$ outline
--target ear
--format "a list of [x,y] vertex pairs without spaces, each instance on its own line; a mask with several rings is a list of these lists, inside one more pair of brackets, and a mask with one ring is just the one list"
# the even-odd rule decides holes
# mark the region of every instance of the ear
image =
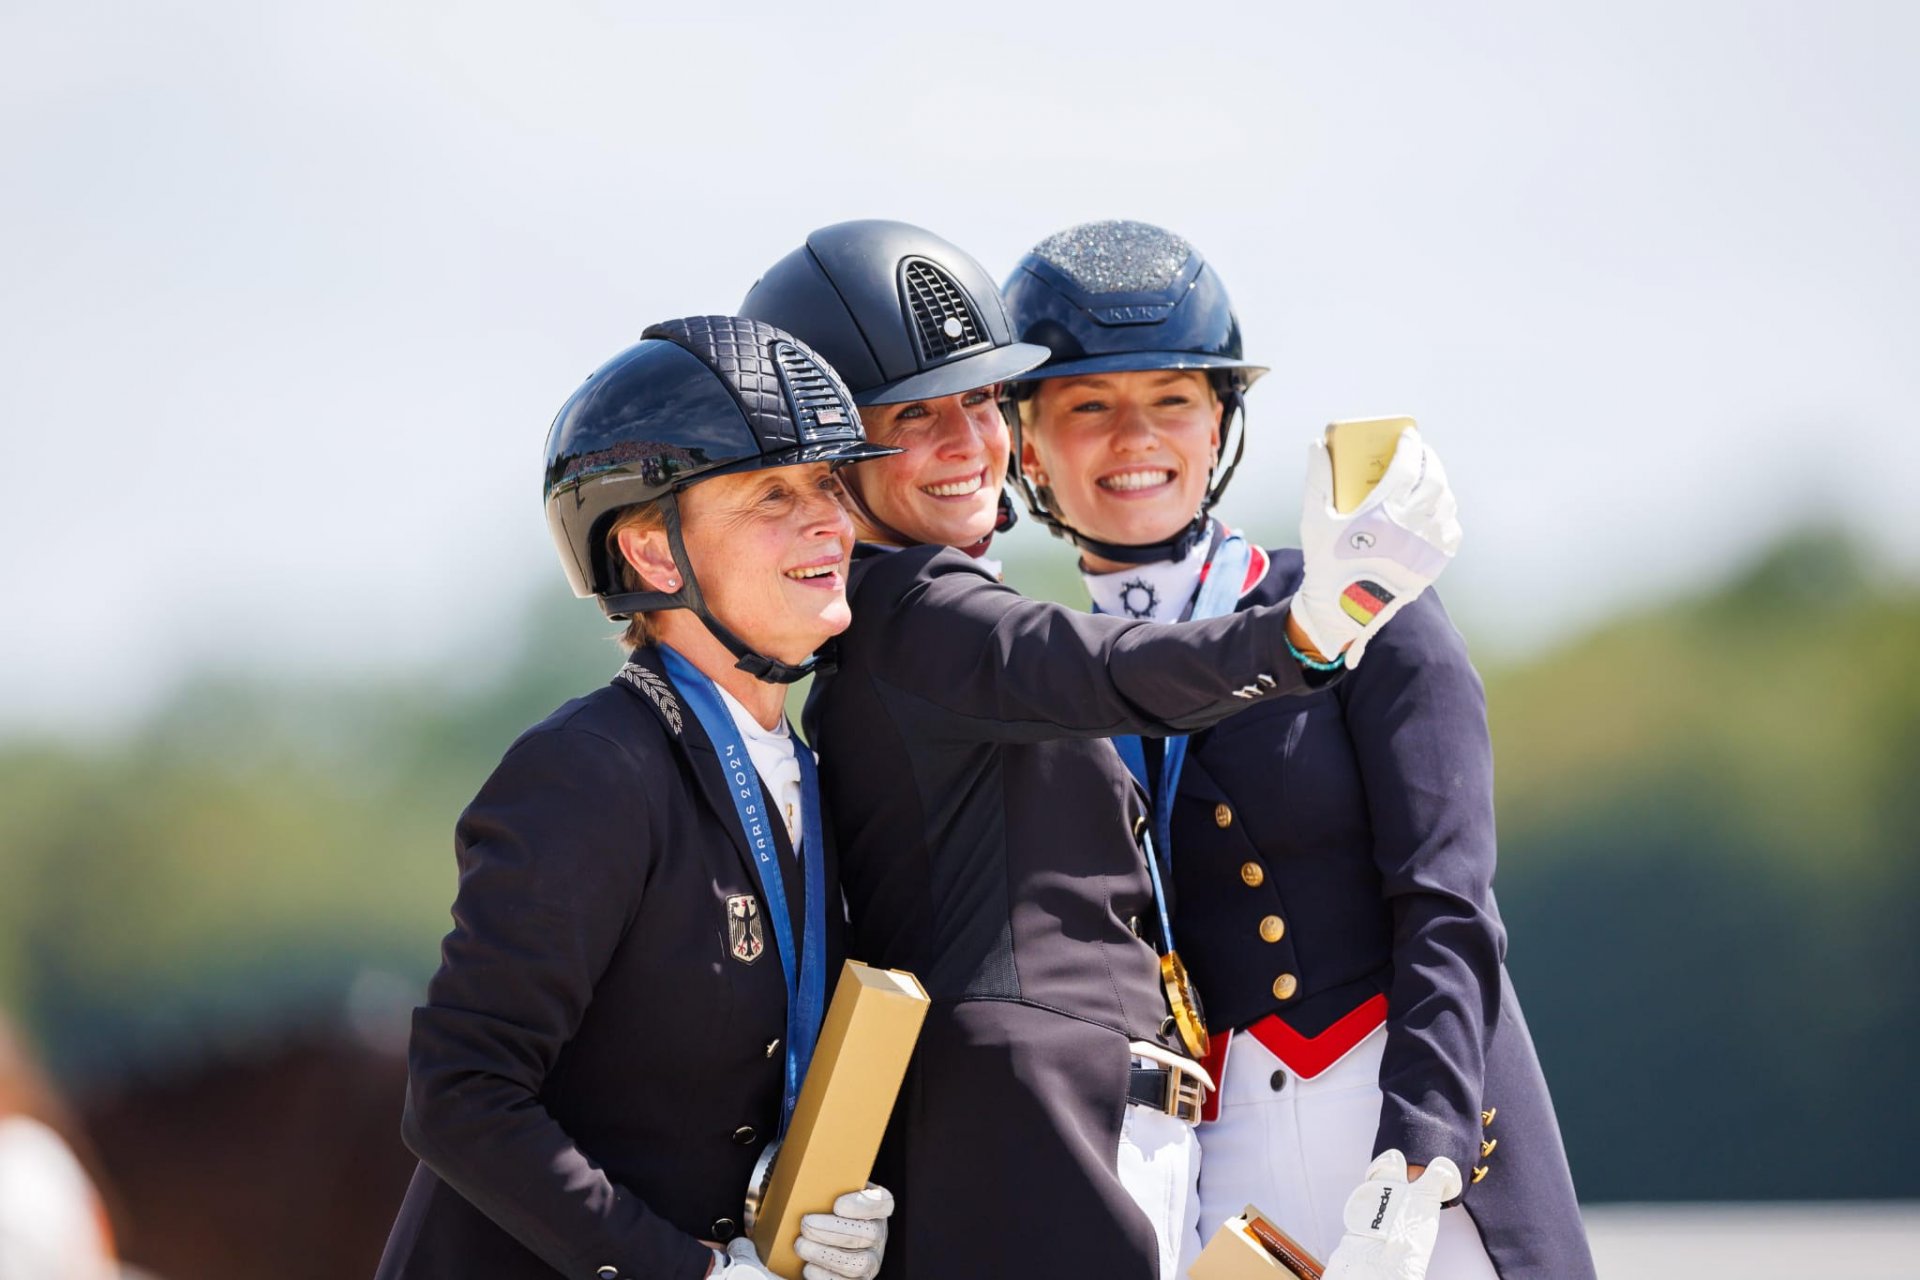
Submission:
[[1021,431],[1021,455],[1019,460],[1022,473],[1031,480],[1043,472],[1043,467],[1037,448],[1032,438],[1031,427]]
[[665,529],[630,526],[619,530],[617,542],[620,553],[637,572],[650,590],[672,593],[680,589],[683,576],[673,560]]

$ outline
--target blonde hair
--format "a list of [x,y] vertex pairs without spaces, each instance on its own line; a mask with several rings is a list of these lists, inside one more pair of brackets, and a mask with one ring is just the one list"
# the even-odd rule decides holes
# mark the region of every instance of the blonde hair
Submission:
[[[620,534],[627,530],[652,531],[665,529],[665,513],[658,500],[625,508],[618,513],[605,534],[605,554],[615,580],[623,591],[633,592],[651,589],[619,547]],[[635,613],[630,616],[625,629],[618,638],[620,644],[629,651],[656,643],[658,639],[657,621],[652,613]]]
[[1029,393],[1014,399],[1020,426],[1023,431],[1030,429],[1036,424],[1038,417],[1038,403],[1040,388],[1037,381]]

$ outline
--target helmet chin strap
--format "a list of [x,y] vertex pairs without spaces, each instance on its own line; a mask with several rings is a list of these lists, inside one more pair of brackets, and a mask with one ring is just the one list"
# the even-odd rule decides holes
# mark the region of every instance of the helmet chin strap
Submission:
[[661,504],[669,547],[684,576],[684,585],[676,592],[640,591],[599,596],[600,607],[611,620],[619,621],[635,613],[685,608],[694,614],[716,640],[736,658],[736,667],[769,684],[791,684],[809,675],[829,673],[834,667],[817,652],[799,664],[789,664],[753,650],[712,614],[699,585],[683,541],[677,493],[669,493]]
[[[1059,536],[1063,536],[1078,548],[1106,560],[1122,564],[1135,565],[1181,560],[1206,534],[1210,525],[1207,504],[1171,539],[1148,544],[1130,545],[1109,543],[1092,537],[1061,523]],[[1043,500],[1051,501],[1051,491],[1043,486],[1036,490]]]
[[1170,538],[1153,543],[1129,545],[1106,542],[1078,530],[1058,515],[1051,487],[1034,484],[1017,465],[1023,442],[1017,402],[1010,396],[1003,398],[1002,408],[1012,430],[1015,446],[1008,470],[1020,490],[1031,515],[1053,534],[1094,555],[1117,563],[1134,565],[1182,560],[1209,531],[1211,509],[1223,495],[1243,455],[1245,443],[1244,402],[1238,389],[1230,389],[1223,398],[1223,422],[1233,445],[1231,456],[1220,466],[1192,520]]

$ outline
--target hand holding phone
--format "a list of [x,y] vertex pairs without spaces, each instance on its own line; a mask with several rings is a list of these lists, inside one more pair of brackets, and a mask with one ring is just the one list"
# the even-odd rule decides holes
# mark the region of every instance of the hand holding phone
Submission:
[[[1456,502],[1439,459],[1407,418],[1335,424],[1327,439],[1311,440],[1301,526],[1303,577],[1291,604],[1291,620],[1323,658],[1343,653],[1346,666],[1358,667],[1370,637],[1428,588],[1457,550],[1461,536]],[[1347,475],[1352,506],[1343,510],[1336,501],[1336,466]],[[1360,447],[1388,423],[1401,434],[1387,446]],[[1337,465],[1333,439],[1346,451]]]

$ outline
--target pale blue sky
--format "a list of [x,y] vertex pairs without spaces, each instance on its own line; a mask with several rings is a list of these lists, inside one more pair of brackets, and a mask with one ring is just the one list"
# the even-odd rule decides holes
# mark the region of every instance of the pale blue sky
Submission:
[[1920,9],[1905,4],[1609,3],[1102,5],[1046,17],[1042,5],[726,5],[727,22],[643,4],[14,4],[0,14],[0,601],[0,727],[105,722],[143,705],[190,665],[394,672],[472,647],[537,591],[564,592],[538,507],[539,454],[550,417],[581,377],[659,317],[732,308],[759,271],[820,224],[863,215],[919,221],[973,251],[999,277],[1042,235],[1082,219],[1123,215],[1167,224],[1197,244],[1225,274],[1253,352],[1276,370],[1253,393],[1253,445],[1226,510],[1273,540],[1296,522],[1303,441],[1328,418],[1408,411],[1422,419],[1461,492],[1468,542],[1443,589],[1485,644],[1522,652],[1614,608],[1711,580],[1776,530],[1821,513],[1845,519],[1909,570],[1920,561],[1920,450],[1909,422],[1920,403]]

